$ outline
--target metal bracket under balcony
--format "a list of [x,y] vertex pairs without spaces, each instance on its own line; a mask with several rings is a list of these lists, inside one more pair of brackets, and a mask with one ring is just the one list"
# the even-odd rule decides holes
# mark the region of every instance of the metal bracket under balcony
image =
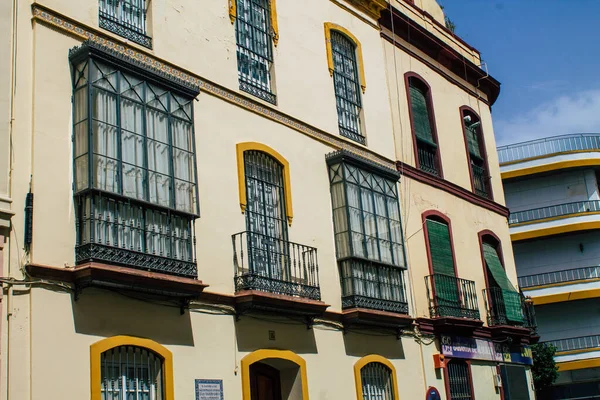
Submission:
[[238,313],[253,310],[266,311],[287,314],[312,315],[322,314],[328,306],[320,301],[321,297],[318,275],[317,249],[255,232],[245,231],[232,235],[234,270],[234,280],[236,295],[236,308]]
[[436,331],[457,330],[471,330],[482,326],[483,322],[480,318],[480,313],[478,307],[475,282],[468,280],[457,278],[453,276],[441,274],[434,274],[425,277],[426,288],[429,301],[429,307],[431,322]]

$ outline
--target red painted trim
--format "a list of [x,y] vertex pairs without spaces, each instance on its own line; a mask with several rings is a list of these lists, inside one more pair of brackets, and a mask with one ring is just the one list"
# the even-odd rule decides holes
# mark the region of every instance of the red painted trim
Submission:
[[449,181],[424,172],[412,166],[401,161],[396,161],[397,169],[401,175],[405,176],[446,192],[468,202],[486,209],[502,216],[508,219],[509,213],[509,209],[502,205],[491,200],[476,195],[470,191]]
[[464,138],[466,155],[467,155],[468,169],[473,193],[475,193],[475,188],[473,175],[471,165],[471,157],[468,145],[468,141],[466,129],[464,122],[464,117],[467,112],[474,115],[476,119],[480,124],[478,131],[478,138],[479,150],[483,160],[483,166],[487,177],[485,181],[485,185],[486,189],[489,194],[489,200],[494,200],[493,191],[491,183],[491,176],[489,167],[484,134],[480,116],[469,106],[463,106],[459,108],[461,124]]
[[435,158],[436,169],[438,169],[439,177],[443,179],[443,169],[441,161],[441,154],[437,131],[435,114],[433,105],[432,92],[430,85],[417,73],[410,71],[404,74],[405,87],[406,91],[411,128],[415,164],[415,168],[419,169],[419,160],[417,146],[417,141],[412,110],[412,103],[410,93],[410,78],[415,79],[425,86],[427,90],[426,97],[428,116],[429,117],[433,140],[437,147],[436,149]]
[[[435,61],[441,62],[455,77],[467,82],[474,87],[479,87],[487,96],[487,104],[492,105],[496,101],[500,91],[500,83],[477,65],[457,51],[446,42],[413,21],[406,15],[396,8],[391,7],[392,11],[388,9],[383,10],[379,25],[391,31],[393,17],[395,34],[400,40],[389,39],[390,34],[386,32],[381,33],[389,40],[395,42],[398,47],[405,49],[400,41],[404,41],[415,47]],[[409,52],[412,56],[415,52]]]

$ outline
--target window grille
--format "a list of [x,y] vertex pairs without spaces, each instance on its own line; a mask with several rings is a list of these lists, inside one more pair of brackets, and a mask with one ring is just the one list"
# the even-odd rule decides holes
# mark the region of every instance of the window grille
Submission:
[[334,68],[333,75],[340,134],[362,144],[365,144],[365,138],[361,131],[361,122],[360,118],[361,108],[360,85],[358,75],[358,67],[356,59],[356,45],[342,33],[335,31],[331,31],[331,45]]
[[247,230],[254,234],[249,234],[248,239],[253,243],[249,243],[249,251],[251,251],[250,268],[254,273],[279,279],[289,276],[289,271],[284,271],[289,267],[285,261],[288,257],[286,243],[288,239],[287,220],[284,191],[283,166],[275,159],[263,152],[250,150],[244,153],[246,188],[247,197],[246,218]]
[[135,42],[149,48],[152,48],[152,39],[147,35],[146,28],[146,16],[147,12],[146,5],[146,0],[99,0],[99,26],[119,35]]
[[448,400],[472,400],[473,398],[471,390],[470,374],[468,365],[465,361],[457,360],[452,360],[447,365],[447,376],[449,381],[450,399]]
[[393,386],[392,372],[386,365],[376,362],[372,362],[365,365],[361,370],[361,376],[363,396],[363,400],[395,400]]
[[[196,277],[193,252],[193,222],[197,214],[197,194],[193,123],[193,100],[108,64],[90,58],[74,65],[73,119],[74,123],[74,189],[76,197],[77,248],[76,253],[78,263],[94,259],[152,270],[154,266],[161,271],[185,276]],[[167,258],[178,262],[165,261],[158,258]]]
[[276,97],[272,90],[272,65],[273,61],[272,34],[269,0],[237,0],[236,22],[235,27],[236,31],[238,74],[240,89],[273,104],[276,104]]
[[427,86],[414,77],[409,77],[409,84],[410,103],[412,119],[412,124],[416,142],[418,163],[419,169],[434,175],[440,175],[440,169],[438,163],[438,147],[433,129],[430,111],[430,106],[428,90]]
[[120,346],[108,350],[101,354],[101,400],[108,400],[132,399],[139,400],[164,400],[163,370],[163,361],[159,356],[147,349],[133,346]]

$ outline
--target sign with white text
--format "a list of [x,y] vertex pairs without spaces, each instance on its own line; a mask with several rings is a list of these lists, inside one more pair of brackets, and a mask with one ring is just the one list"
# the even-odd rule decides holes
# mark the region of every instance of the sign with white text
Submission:
[[223,391],[223,380],[196,379],[195,382],[196,400],[224,400]]

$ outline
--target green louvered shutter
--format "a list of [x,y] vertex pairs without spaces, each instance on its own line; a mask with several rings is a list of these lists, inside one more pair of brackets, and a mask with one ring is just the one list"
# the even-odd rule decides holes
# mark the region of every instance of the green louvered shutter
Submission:
[[488,269],[495,282],[501,290],[507,319],[510,321],[517,323],[523,323],[523,315],[520,295],[516,290],[508,278],[498,256],[496,249],[491,245],[487,243],[483,243],[483,249],[485,261]]
[[459,303],[459,297],[456,282],[453,278],[455,277],[454,265],[450,240],[450,235],[448,225],[435,221],[427,219],[427,230],[429,241],[431,259],[434,275],[435,293],[440,306],[446,306],[454,308],[458,307]]
[[433,144],[434,143],[428,109],[427,104],[427,97],[425,92],[421,89],[411,84],[410,89],[411,106],[413,122],[416,136],[420,139]]
[[466,132],[469,150],[470,154],[479,158],[482,158],[480,152],[479,144],[479,140],[477,128],[473,128],[471,123],[468,125],[465,123]]

